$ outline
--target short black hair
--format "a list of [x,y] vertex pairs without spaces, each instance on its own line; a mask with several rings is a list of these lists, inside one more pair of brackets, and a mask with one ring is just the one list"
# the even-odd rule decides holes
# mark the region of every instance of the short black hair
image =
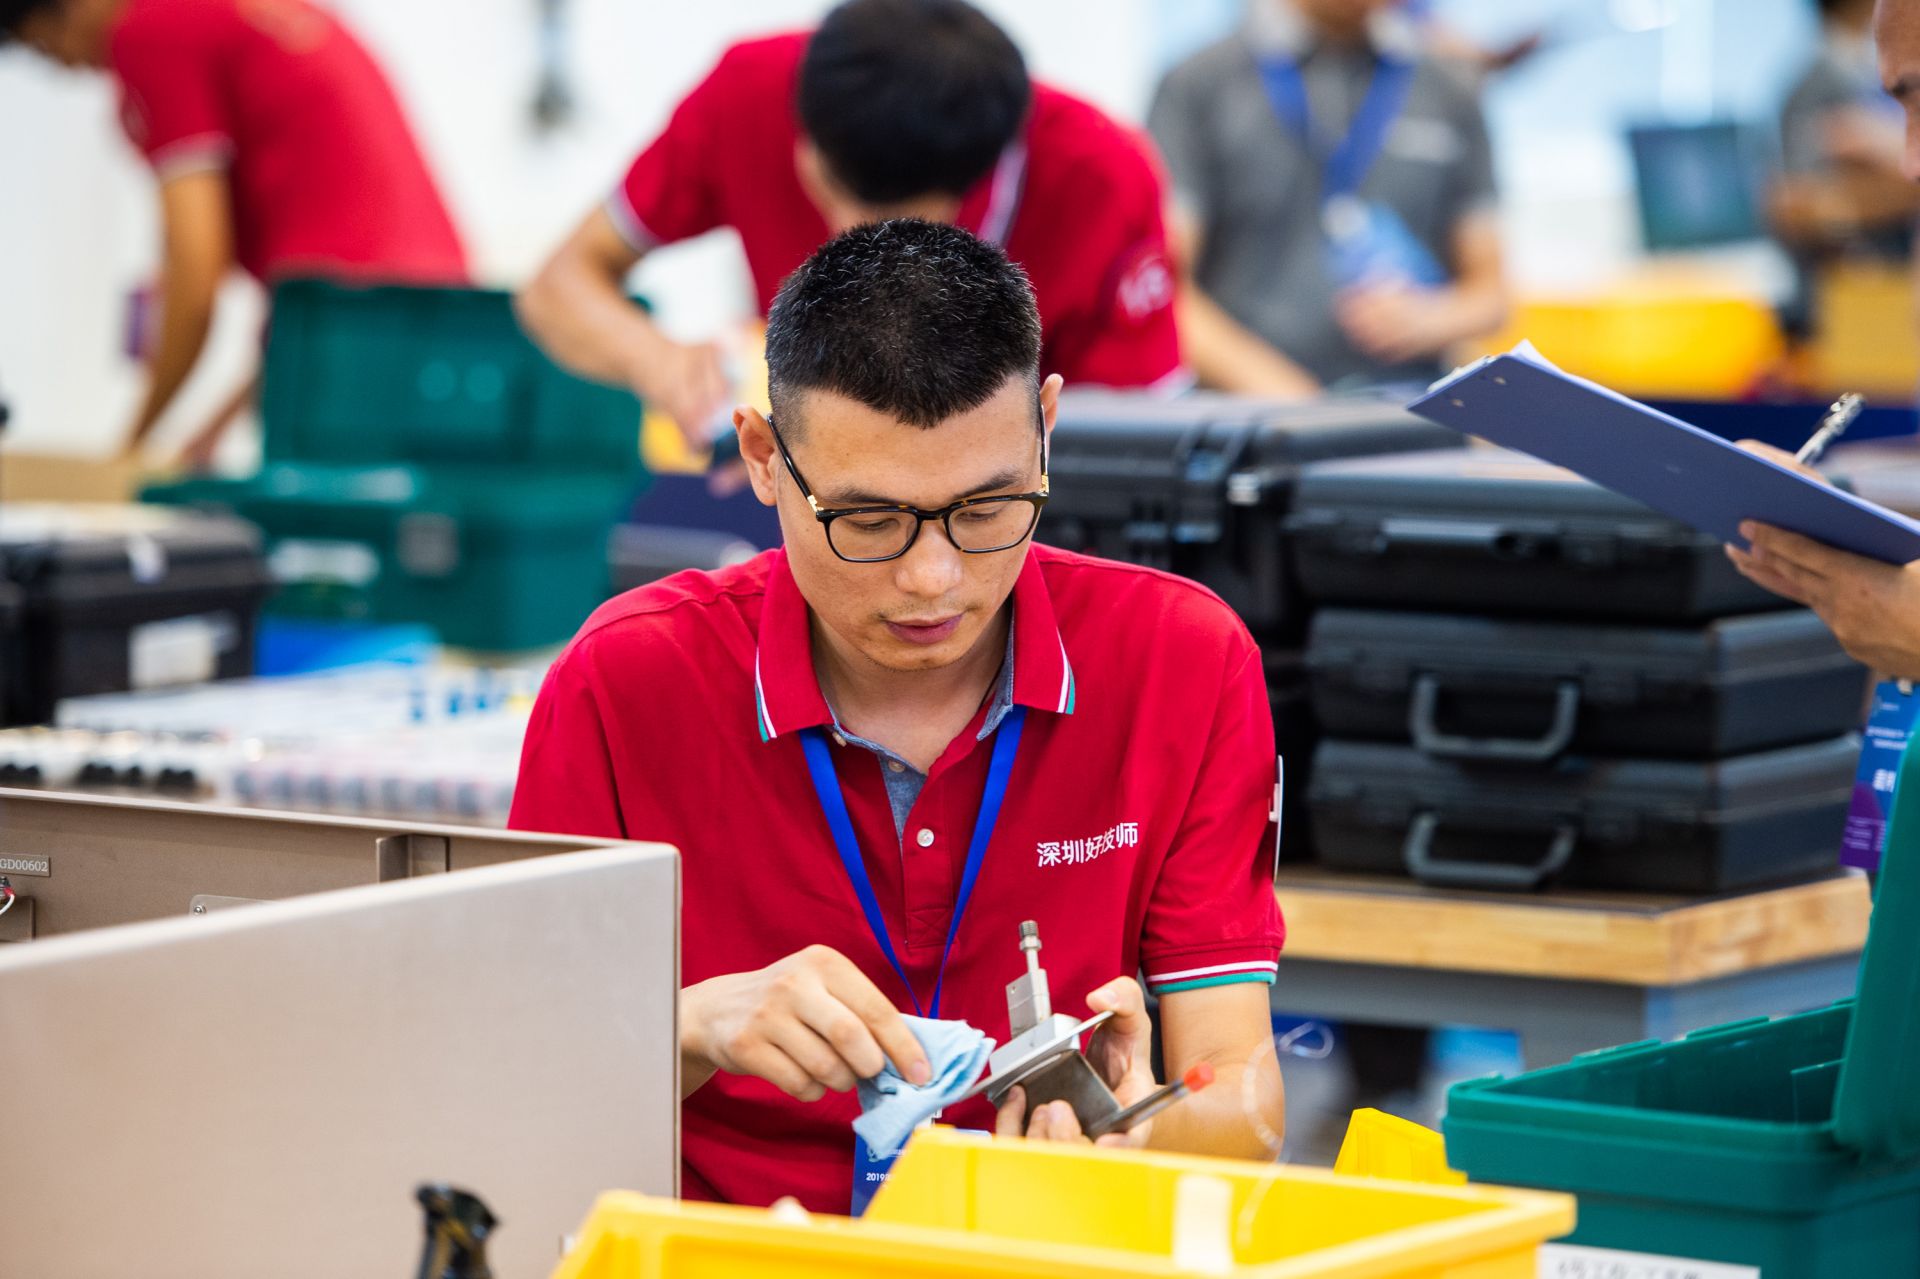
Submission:
[[849,0],[828,13],[808,43],[798,77],[797,106],[801,127],[823,156],[834,176],[865,204],[887,204],[937,193],[958,196],[985,175],[1025,122],[1032,87],[1022,55],[1004,31],[964,0]]
[[1013,377],[1024,377],[1037,391],[1041,333],[1038,311],[1028,276],[999,250],[957,227],[912,218],[858,226],[827,242],[784,282],[767,317],[766,346],[771,406],[790,440],[803,424],[793,410],[796,396],[810,390],[830,390],[919,427],[930,427],[986,402]]
[[28,17],[37,11],[54,8],[60,0],[0,0],[0,46],[7,44],[16,34],[18,26]]

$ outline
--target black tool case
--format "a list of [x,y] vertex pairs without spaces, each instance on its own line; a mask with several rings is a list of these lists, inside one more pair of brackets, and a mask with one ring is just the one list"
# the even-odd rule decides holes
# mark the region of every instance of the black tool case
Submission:
[[1329,736],[1412,743],[1429,756],[1539,764],[1569,751],[1622,756],[1714,758],[1833,738],[1860,726],[1869,673],[1845,654],[1816,614],[1804,609],[1745,615],[1686,629],[1329,608],[1314,615],[1307,659],[1315,713]]
[[21,600],[19,637],[5,672],[7,713],[13,723],[46,723],[63,698],[250,675],[259,610],[273,588],[257,530],[242,522],[132,507],[11,506],[0,510],[0,577],[17,589]]
[[1315,464],[1301,472],[1288,522],[1298,582],[1313,602],[1683,623],[1788,606],[1738,574],[1715,539],[1567,472],[1514,452],[1478,449]]
[[1569,755],[1546,767],[1510,769],[1432,758],[1407,745],[1327,741],[1316,754],[1310,796],[1316,855],[1329,868],[1404,875],[1438,886],[1524,890],[1555,883],[1608,889],[1693,894],[1724,892],[1809,875],[1836,865],[1860,740],[1851,735],[1823,742],[1711,762],[1657,761]]
[[1299,639],[1305,618],[1288,570],[1282,530],[1299,468],[1316,461],[1435,448],[1459,450],[1464,437],[1405,412],[1400,397],[1368,392],[1299,404],[1201,392],[1171,399],[1136,393],[1093,391],[1063,395],[1050,453],[1051,495],[1038,536],[1050,544],[1168,570],[1198,580],[1220,594],[1260,638]]

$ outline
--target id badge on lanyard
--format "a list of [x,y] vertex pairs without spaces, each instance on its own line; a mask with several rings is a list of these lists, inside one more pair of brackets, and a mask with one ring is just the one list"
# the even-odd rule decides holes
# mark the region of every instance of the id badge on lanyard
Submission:
[[1888,681],[1876,686],[1842,842],[1842,864],[1873,872],[1880,868],[1887,824],[1902,758],[1920,714],[1920,700],[1909,681]]
[[[825,734],[817,729],[803,730],[802,743],[811,778],[842,863],[866,921],[882,953],[898,977],[920,1015],[937,1019],[940,1014],[946,967],[957,932],[970,901],[1009,786],[1011,769],[1024,728],[1025,707],[1016,706],[1003,718],[996,732],[985,786],[953,910],[931,1005],[924,1008],[896,953],[856,837]],[[875,1151],[855,1134],[851,1214],[859,1217],[886,1177],[900,1150]]]
[[901,1152],[900,1149],[876,1152],[856,1133],[854,1139],[854,1161],[850,1208],[850,1215],[857,1218],[863,1216],[872,1198],[888,1178],[891,1168]]
[[[887,1152],[875,1152],[856,1133],[854,1168],[850,1215],[857,1218],[863,1216],[873,1197],[886,1182],[892,1167],[904,1147]],[[955,1129],[960,1134],[990,1141],[992,1134],[983,1130]]]
[[1353,196],[1340,196],[1326,201],[1321,215],[1327,246],[1329,275],[1338,286],[1347,287],[1370,283],[1399,284],[1430,288],[1445,284],[1449,277],[1443,266],[1392,209],[1383,204]]
[[1279,120],[1300,138],[1320,168],[1321,222],[1327,248],[1329,276],[1342,288],[1376,280],[1430,287],[1445,283],[1449,273],[1394,210],[1377,201],[1365,200],[1359,193],[1405,103],[1414,73],[1413,64],[1397,59],[1377,58],[1371,81],[1345,136],[1335,142],[1314,128],[1303,74],[1296,63],[1281,56],[1264,59],[1259,70],[1272,108]]

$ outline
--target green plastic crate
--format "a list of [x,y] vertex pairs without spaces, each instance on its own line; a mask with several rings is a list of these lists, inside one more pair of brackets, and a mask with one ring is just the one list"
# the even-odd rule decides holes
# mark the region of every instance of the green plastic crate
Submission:
[[353,464],[478,462],[631,470],[638,460],[641,403],[627,391],[586,381],[554,365],[520,330],[506,292],[400,286],[354,287],[314,280],[294,280],[275,290],[264,362],[261,411],[264,455],[269,461]]
[[450,646],[497,652],[532,649],[564,643],[608,593],[607,545],[610,531],[634,492],[635,474],[548,470],[521,474],[493,466],[368,467],[272,462],[255,477],[240,480],[200,478],[153,486],[144,493],[145,500],[231,512],[261,527],[267,538],[268,561],[282,589],[268,608],[273,613],[431,625]]
[[1856,997],[1816,1012],[1718,1026],[1669,1044],[1643,1043],[1585,1055],[1565,1065],[1505,1079],[1470,1080],[1451,1089],[1444,1127],[1449,1163],[1475,1180],[1573,1192],[1579,1197],[1579,1226],[1568,1244],[1748,1269],[1593,1267],[1568,1273],[1727,1276],[1757,1272],[1764,1279],[1843,1279],[1920,1275],[1920,908],[1920,752],[1907,752],[1887,838],[1887,853]]

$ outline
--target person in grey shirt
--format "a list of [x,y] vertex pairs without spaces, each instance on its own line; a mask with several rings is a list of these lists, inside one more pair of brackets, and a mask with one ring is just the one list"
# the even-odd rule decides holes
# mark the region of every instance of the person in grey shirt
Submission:
[[1420,31],[1398,0],[1253,0],[1244,27],[1177,66],[1161,83],[1147,123],[1166,158],[1175,194],[1172,225],[1183,285],[1177,307],[1184,349],[1201,383],[1227,390],[1276,395],[1306,395],[1321,387],[1432,377],[1454,343],[1494,331],[1505,318],[1506,300],[1489,141],[1470,74],[1423,52]]
[[1881,88],[1870,31],[1874,0],[1819,0],[1823,40],[1785,101],[1780,117],[1781,171],[1770,194],[1770,214],[1776,236],[1794,259],[1798,275],[1796,295],[1784,309],[1784,322],[1796,336],[1812,333],[1814,279],[1822,267],[1839,259],[1900,264],[1910,260],[1915,215],[1920,213],[1920,192],[1899,170],[1903,127],[1899,105]]
[[[1780,528],[1748,524],[1739,530],[1749,544],[1746,549],[1730,545],[1726,552],[1743,575],[1787,599],[1815,610],[1850,655],[1886,678],[1920,680],[1920,561],[1896,566],[1845,551]],[[1872,29],[1877,51],[1877,81],[1904,112],[1905,138],[1898,160],[1898,171],[1910,181],[1920,184],[1920,0],[1881,0],[1873,12]],[[1797,465],[1791,455],[1746,441],[1748,447],[1789,467]]]

